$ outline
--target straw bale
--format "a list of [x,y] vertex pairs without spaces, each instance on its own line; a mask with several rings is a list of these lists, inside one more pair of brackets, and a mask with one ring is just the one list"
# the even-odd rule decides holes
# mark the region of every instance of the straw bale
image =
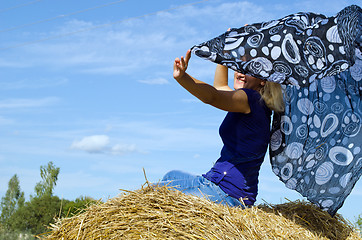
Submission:
[[211,202],[206,199],[188,195],[166,186],[152,186],[147,184],[137,191],[124,191],[120,196],[90,206],[83,212],[70,218],[58,219],[56,223],[50,227],[51,231],[38,238],[45,239],[64,239],[68,240],[77,239],[203,239],[238,239],[242,240],[269,239],[336,239],[341,240],[362,239],[351,224],[338,215],[334,218],[310,204],[302,202],[289,202],[284,204],[274,205],[265,204],[260,206],[244,209],[237,207],[229,207]]

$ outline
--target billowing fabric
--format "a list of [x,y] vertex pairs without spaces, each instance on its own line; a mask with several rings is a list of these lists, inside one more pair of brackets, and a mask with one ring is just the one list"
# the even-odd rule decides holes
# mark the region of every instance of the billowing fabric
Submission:
[[278,20],[249,25],[228,31],[220,36],[192,48],[192,52],[201,57],[226,66],[237,71],[270,81],[282,83],[285,89],[285,112],[274,116],[270,148],[270,158],[273,171],[287,187],[295,190],[332,215],[340,208],[362,173],[361,129],[362,121],[361,98],[362,84],[361,29],[362,15],[360,6],[352,5],[344,9],[335,16],[331,17],[313,13],[299,13],[290,15]]
[[312,13],[299,13],[287,16],[281,19],[249,25],[236,29],[232,29],[217,37],[192,48],[192,52],[198,56],[226,66],[234,70],[252,75],[259,78],[280,83],[288,83],[301,86],[305,86],[317,79],[321,79],[326,76],[334,75],[346,70],[349,66],[353,65],[355,60],[355,48],[361,48],[361,42],[357,43],[356,39],[361,39],[361,8],[353,5],[344,9],[334,17],[328,18],[324,15]]
[[[361,92],[362,81],[357,81],[353,77],[352,67],[350,71],[346,71],[338,75],[327,77],[313,83],[307,88],[302,89],[292,86],[287,86],[285,90],[286,109],[284,114],[274,116],[272,133],[270,145],[270,155],[273,172],[285,183],[288,188],[296,190],[309,200],[329,212],[332,216],[341,207],[345,199],[349,194],[362,173],[362,156],[361,146],[362,140],[361,127],[362,117]],[[362,64],[358,64],[359,72],[362,73]],[[361,80],[362,74],[357,79]]]

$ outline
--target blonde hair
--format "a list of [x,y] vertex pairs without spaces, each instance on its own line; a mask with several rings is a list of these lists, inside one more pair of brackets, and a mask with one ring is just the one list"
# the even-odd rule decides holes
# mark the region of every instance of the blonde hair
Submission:
[[283,94],[282,89],[280,84],[274,82],[266,81],[264,87],[261,88],[260,93],[267,107],[272,110],[276,112],[283,112],[284,110],[284,105]]

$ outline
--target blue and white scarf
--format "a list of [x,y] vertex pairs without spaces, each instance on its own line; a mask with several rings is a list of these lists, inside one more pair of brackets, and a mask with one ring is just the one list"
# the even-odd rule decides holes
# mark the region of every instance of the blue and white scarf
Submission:
[[272,170],[287,187],[297,191],[319,207],[334,215],[341,206],[362,174],[362,103],[361,99],[362,85],[362,15],[360,6],[351,5],[339,12],[336,16],[330,17],[309,12],[289,15],[281,19],[234,28],[215,38],[193,47],[192,52],[198,56],[226,66],[237,71],[270,81],[281,83],[284,89],[285,111],[280,114],[274,113],[271,140],[269,148]]

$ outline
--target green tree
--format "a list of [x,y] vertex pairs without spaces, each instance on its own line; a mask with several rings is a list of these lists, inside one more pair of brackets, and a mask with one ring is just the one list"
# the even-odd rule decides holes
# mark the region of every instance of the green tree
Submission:
[[96,203],[99,202],[90,197],[84,196],[82,196],[77,198],[73,201],[68,201],[67,203],[63,204],[64,208],[63,206],[62,216],[65,217],[71,217],[81,212],[86,208],[91,205]]
[[56,183],[58,179],[58,175],[60,171],[60,168],[55,167],[53,163],[54,162],[49,162],[47,166],[41,166],[40,169],[40,173],[42,180],[43,181],[38,182],[35,187],[35,192],[37,197],[42,197],[40,196],[47,195],[52,196],[53,194],[53,190],[56,185]]
[[[35,235],[45,233],[48,231],[48,227],[56,218],[69,217],[78,213],[91,204],[98,202],[90,197],[79,197],[73,201],[65,200],[53,195],[53,191],[57,181],[60,169],[54,166],[53,162],[49,162],[46,167],[45,165],[40,167],[41,182],[37,183],[34,189],[36,194],[33,198],[31,195],[30,201],[24,202],[24,193],[20,192],[19,182],[16,175],[9,181],[9,189],[5,196],[1,202],[1,208],[7,210],[1,212],[7,215],[7,221],[6,230],[4,224],[0,221],[0,239],[17,239],[18,236],[30,233]],[[17,200],[16,204],[4,204],[11,201],[8,199],[15,199]],[[6,208],[2,207],[7,205],[16,207]]]
[[19,208],[10,218],[10,229],[13,231],[30,232],[33,234],[38,234],[45,233],[50,223],[53,223],[55,218],[61,216],[61,208],[62,204],[67,204],[68,201],[59,199],[59,197],[55,196],[51,196],[47,194],[39,197],[34,197],[28,202],[26,202],[24,206]]
[[25,201],[24,192],[21,191],[19,181],[17,175],[15,174],[10,180],[8,184],[8,189],[4,197],[2,197],[0,207],[1,212],[0,219],[0,223],[3,227],[7,228],[9,224],[9,220],[11,216],[15,213],[17,209],[23,206]]
[[356,224],[359,229],[361,233],[362,236],[362,214],[360,214],[357,220]]
[[37,183],[34,189],[36,194],[35,197],[31,196],[30,201],[23,204],[23,206],[19,207],[15,213],[9,218],[9,227],[11,231],[30,232],[33,234],[37,234],[42,233],[46,231],[46,226],[53,222],[53,221],[56,216],[60,216],[60,212],[62,203],[58,196],[53,196],[53,191],[57,181],[60,168],[55,167],[54,162],[50,162],[45,166],[40,166],[40,175],[42,179],[41,181]]
[[15,212],[10,219],[10,228],[12,231],[29,232],[35,235],[45,233],[48,231],[47,225],[48,227],[57,218],[70,217],[78,213],[83,209],[87,207],[91,204],[97,202],[89,197],[82,197],[78,198],[74,201],[64,200],[66,199],[60,199],[56,196],[51,196],[46,194],[40,197],[34,197],[22,207]]

